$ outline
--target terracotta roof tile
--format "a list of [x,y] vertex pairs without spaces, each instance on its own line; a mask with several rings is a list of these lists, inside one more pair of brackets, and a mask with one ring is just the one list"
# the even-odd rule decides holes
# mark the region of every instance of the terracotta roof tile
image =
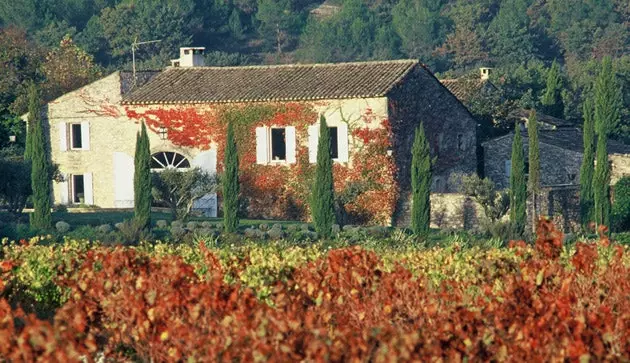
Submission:
[[156,76],[143,86],[124,96],[123,104],[160,104],[277,101],[356,98],[377,97],[385,96],[404,76],[420,63],[416,60],[390,61],[320,64],[230,67],[168,68]]

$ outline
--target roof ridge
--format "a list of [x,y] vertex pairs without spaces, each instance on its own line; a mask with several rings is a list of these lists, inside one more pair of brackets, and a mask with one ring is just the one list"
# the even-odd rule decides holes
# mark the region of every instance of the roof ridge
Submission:
[[320,67],[336,67],[354,65],[367,65],[390,64],[395,64],[399,63],[420,64],[419,60],[413,59],[399,59],[395,60],[364,61],[344,62],[314,63],[299,63],[281,64],[259,65],[233,66],[206,66],[184,67],[168,67],[164,69],[165,71],[176,70],[190,70],[213,69],[219,70],[238,69],[259,69],[282,68]]

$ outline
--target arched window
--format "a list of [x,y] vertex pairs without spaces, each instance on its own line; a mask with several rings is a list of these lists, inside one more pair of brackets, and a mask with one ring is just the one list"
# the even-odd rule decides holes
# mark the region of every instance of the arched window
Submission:
[[159,152],[152,155],[151,166],[152,169],[156,169],[175,168],[177,169],[190,168],[190,163],[186,157],[178,153],[174,152]]

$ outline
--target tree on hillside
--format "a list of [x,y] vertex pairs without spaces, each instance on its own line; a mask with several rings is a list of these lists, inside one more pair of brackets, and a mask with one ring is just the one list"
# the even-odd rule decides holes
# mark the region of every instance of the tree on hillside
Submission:
[[583,158],[580,170],[580,210],[581,222],[583,226],[587,226],[594,218],[593,212],[594,204],[593,186],[594,164],[595,155],[593,142],[595,137],[593,107],[592,101],[589,97],[584,103],[583,108],[584,121],[583,128],[583,145],[584,151]]
[[520,64],[531,59],[536,57],[535,52],[534,38],[530,30],[530,26],[531,20],[528,14],[528,9],[532,0],[507,0],[500,3],[500,8],[497,14],[493,19],[488,29],[488,36],[491,47],[491,55],[503,64]]
[[224,164],[225,170],[222,182],[223,188],[223,218],[225,231],[229,233],[236,232],[239,224],[238,212],[240,187],[239,182],[239,164],[236,141],[234,135],[233,125],[230,121],[228,125]]
[[444,1],[413,0],[401,0],[392,10],[392,23],[398,34],[402,40],[402,46],[407,56],[413,58],[418,58],[425,62],[429,62],[433,59],[432,54],[435,49],[442,43],[446,36],[446,32],[449,26],[449,19],[441,16],[440,12]]
[[332,233],[332,227],[335,222],[336,217],[334,207],[334,191],[331,148],[330,141],[330,132],[323,114],[320,118],[320,124],[318,145],[317,152],[317,161],[314,184],[311,196],[311,212],[316,231],[321,238],[329,238]]
[[135,164],[134,175],[134,219],[138,228],[146,228],[150,227],[151,219],[152,188],[151,179],[151,169],[150,171],[151,162],[150,147],[149,140],[145,124],[142,122],[141,131],[137,133],[134,164]]
[[429,232],[430,226],[430,191],[432,178],[431,167],[431,158],[427,141],[422,123],[416,128],[414,142],[412,148],[411,177],[412,200],[411,223],[414,233],[420,235],[425,235]]
[[259,32],[265,41],[268,49],[272,49],[279,54],[283,53],[293,42],[299,33],[304,23],[304,17],[300,12],[293,8],[293,3],[288,0],[258,0],[258,10],[256,14],[256,18],[259,23]]
[[522,140],[520,129],[520,124],[515,125],[515,132],[512,147],[511,161],[510,182],[510,220],[512,227],[513,234],[515,238],[522,237],[525,231],[526,217],[527,183],[526,184],[525,173],[524,156]]
[[31,226],[40,229],[47,229],[51,227],[51,202],[50,198],[52,166],[51,166],[48,153],[48,146],[45,139],[43,123],[41,119],[41,102],[38,89],[33,83],[29,87],[29,108],[28,123],[32,125],[30,128],[32,134],[29,138],[29,152],[28,156],[31,162],[31,181],[33,196],[33,207],[34,211],[31,217]]
[[563,82],[558,63],[555,60],[547,74],[546,86],[541,102],[544,112],[548,115],[559,118],[563,118],[564,105],[562,99],[561,94],[563,87]]
[[532,111],[529,116],[528,121],[528,159],[529,163],[528,178],[528,185],[533,207],[531,215],[532,227],[537,226],[537,198],[540,187],[541,180],[540,165],[540,149],[538,133],[538,125],[536,112]]

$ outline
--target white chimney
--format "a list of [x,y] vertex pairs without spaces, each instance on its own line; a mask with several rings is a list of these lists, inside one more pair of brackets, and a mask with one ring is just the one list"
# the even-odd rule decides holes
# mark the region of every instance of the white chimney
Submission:
[[481,67],[480,69],[479,67],[480,72],[480,76],[481,80],[488,80],[490,75],[490,73],[492,68],[485,67]]
[[180,55],[179,59],[171,60],[171,67],[201,67],[205,65],[204,57],[205,47],[181,47],[180,50]]

